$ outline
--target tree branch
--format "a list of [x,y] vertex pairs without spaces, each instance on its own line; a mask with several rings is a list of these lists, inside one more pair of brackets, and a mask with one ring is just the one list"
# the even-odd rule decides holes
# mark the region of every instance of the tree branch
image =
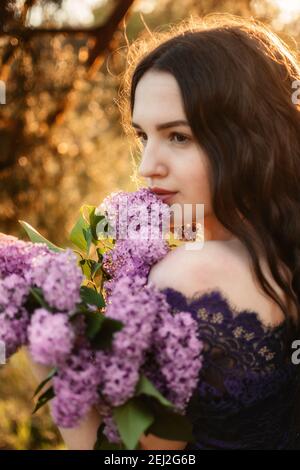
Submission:
[[105,35],[113,30],[117,29],[120,22],[131,6],[134,2],[134,0],[119,0],[116,5],[110,16],[105,23],[105,24],[90,28],[72,28],[68,27],[58,28],[14,28],[6,30],[4,26],[0,32],[0,36],[5,36],[16,37],[25,40],[38,36],[50,34],[49,35],[65,34],[68,35],[85,35],[98,37]]

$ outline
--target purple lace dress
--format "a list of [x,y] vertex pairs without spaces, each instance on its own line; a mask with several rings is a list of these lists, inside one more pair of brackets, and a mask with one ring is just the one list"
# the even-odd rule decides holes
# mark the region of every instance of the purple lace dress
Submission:
[[189,311],[199,324],[199,335],[204,343],[204,359],[197,388],[188,405],[187,414],[193,425],[194,442],[189,442],[185,450],[211,449],[300,449],[299,416],[300,389],[299,366],[293,365],[291,358],[293,351],[287,338],[287,323],[284,322],[277,326],[265,326],[260,320],[256,312],[248,310],[238,311],[232,307],[221,291],[217,289],[188,298],[174,288],[166,288],[162,290],[166,295],[173,312]]

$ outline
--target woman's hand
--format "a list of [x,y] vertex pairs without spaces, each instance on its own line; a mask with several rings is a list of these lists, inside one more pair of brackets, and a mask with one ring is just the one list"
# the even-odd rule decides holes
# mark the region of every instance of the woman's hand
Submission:
[[187,443],[186,441],[176,441],[163,439],[149,433],[147,436],[144,434],[140,437],[139,442],[142,450],[182,450],[186,447]]

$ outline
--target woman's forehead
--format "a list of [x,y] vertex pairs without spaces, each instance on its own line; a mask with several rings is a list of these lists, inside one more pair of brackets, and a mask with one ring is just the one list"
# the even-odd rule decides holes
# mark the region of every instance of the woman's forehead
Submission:
[[142,125],[141,121],[145,121],[146,117],[152,120],[156,120],[157,123],[185,119],[185,117],[180,90],[175,78],[171,74],[163,72],[150,72],[150,71],[141,78],[136,87],[134,103],[132,120],[138,124]]

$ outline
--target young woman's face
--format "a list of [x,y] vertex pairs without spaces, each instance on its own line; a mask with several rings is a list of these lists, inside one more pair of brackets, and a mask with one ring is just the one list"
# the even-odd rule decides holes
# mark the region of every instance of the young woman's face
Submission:
[[[193,223],[198,222],[196,210],[196,204],[201,204],[203,211],[205,240],[237,240],[216,218],[213,212],[211,198],[211,191],[209,181],[209,158],[194,137],[185,115],[180,90],[176,80],[173,75],[167,72],[148,70],[139,81],[136,88],[132,118],[132,123],[143,146],[142,158],[139,168],[139,175],[147,179],[150,188],[156,187],[177,193],[164,202],[170,205],[177,204],[181,207],[183,220],[185,220],[186,208],[188,204],[188,215],[192,207]],[[178,123],[174,124],[174,121],[184,121],[184,123]],[[202,216],[200,221],[202,225]]]
[[[138,83],[136,88],[134,106],[132,117],[132,124],[143,147],[142,157],[139,169],[139,175],[147,179],[149,187],[155,187],[177,192],[165,202],[170,205],[177,203],[184,209],[184,204],[192,204],[193,210],[196,204],[204,204],[204,214],[209,215],[211,208],[211,202],[207,163],[207,156],[196,141],[187,121],[183,106],[180,90],[175,78],[170,73],[148,70]],[[168,125],[163,128],[158,127],[174,121],[184,121],[185,123]]]

